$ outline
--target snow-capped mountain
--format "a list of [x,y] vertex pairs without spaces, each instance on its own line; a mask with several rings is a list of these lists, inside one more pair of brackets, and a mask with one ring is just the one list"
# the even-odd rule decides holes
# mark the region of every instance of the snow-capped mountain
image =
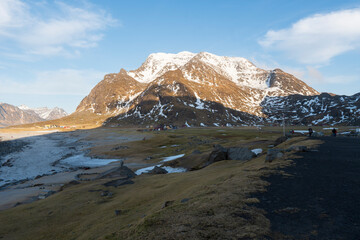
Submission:
[[0,103],[0,127],[4,127],[12,125],[17,125],[31,123],[42,121],[44,120],[38,116],[39,115],[29,113],[25,111],[24,111],[17,107],[9,104],[4,103]]
[[4,127],[14,125],[26,124],[49,120],[57,119],[69,115],[62,109],[56,107],[52,109],[49,109],[45,107],[32,109],[26,106],[27,105],[22,105],[18,107],[8,104],[4,103],[0,103],[0,127]]
[[292,75],[284,72],[280,69],[268,70],[260,69],[246,59],[238,57],[224,57],[205,52],[197,53],[181,52],[177,54],[152,53],[138,69],[130,71],[122,70],[116,74],[109,74],[93,88],[89,95],[83,99],[77,108],[77,112],[90,112],[99,115],[105,115],[110,117],[105,124],[121,125],[126,124],[153,124],[160,123],[198,125],[251,124],[275,121],[278,112],[271,110],[274,102],[285,101],[293,96],[301,98],[312,99],[319,95],[317,91]]
[[68,115],[63,109],[56,107],[51,109],[46,107],[34,108],[29,108],[28,106],[24,105],[20,105],[19,108],[20,109],[25,111],[31,114],[35,113],[37,115],[44,120],[52,120],[64,117]]

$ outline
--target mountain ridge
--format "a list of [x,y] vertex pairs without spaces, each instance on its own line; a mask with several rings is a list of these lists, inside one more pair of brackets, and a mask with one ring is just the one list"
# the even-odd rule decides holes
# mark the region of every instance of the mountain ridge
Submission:
[[44,121],[57,119],[68,115],[63,109],[56,107],[52,109],[46,108],[48,107],[36,108],[32,109],[25,105],[21,105],[17,107],[13,105],[5,103],[0,103],[0,127],[5,127],[15,125],[27,124],[32,123]]
[[148,125],[161,123],[170,124],[175,122],[182,125],[186,123],[196,126],[209,125],[243,125],[268,123],[277,123],[269,121],[273,115],[279,115],[276,111],[271,111],[271,99],[286,101],[293,101],[291,97],[296,95],[313,98],[321,94],[296,77],[280,69],[266,70],[257,67],[245,58],[218,56],[206,52],[202,52],[197,54],[189,52],[181,52],[177,54],[156,53],[150,55],[138,69],[128,71],[121,69],[119,73],[107,74],[78,105],[76,112],[81,112],[85,111],[110,117],[103,125]]

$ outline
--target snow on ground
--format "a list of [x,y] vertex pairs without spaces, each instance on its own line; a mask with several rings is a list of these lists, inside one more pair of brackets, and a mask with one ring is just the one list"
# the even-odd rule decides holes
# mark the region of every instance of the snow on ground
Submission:
[[113,162],[119,161],[119,159],[102,159],[87,157],[83,154],[79,155],[76,155],[65,159],[60,161],[59,164],[66,166],[73,167],[98,167],[106,165]]
[[[160,167],[163,164],[158,164],[156,165],[139,169],[135,172],[136,175],[140,175],[144,173],[146,173],[150,171],[156,166]],[[167,166],[163,166],[162,168],[168,171],[168,173],[186,172],[187,170],[184,168],[174,168]],[[171,156],[167,157],[164,157],[162,161],[159,162],[161,163],[171,161],[182,157],[186,155],[184,154],[180,154],[178,155]]]
[[164,166],[166,167],[162,167],[167,171],[169,172],[167,173],[173,173],[184,172],[188,171],[184,168],[173,168],[168,166]]
[[[184,168],[174,168],[167,166],[161,167],[170,173],[174,173],[184,172],[188,171]],[[161,165],[162,164],[158,164],[158,165],[147,167],[139,169],[135,172],[136,175],[140,175],[144,173],[146,173],[150,171],[156,166],[160,167]]]
[[23,180],[32,179],[40,175],[47,175],[67,171],[72,168],[81,167],[97,167],[106,165],[111,162],[120,161],[117,159],[99,159],[87,157],[84,155],[84,151],[91,145],[84,143],[78,142],[79,139],[63,133],[53,133],[50,135],[41,135],[37,132],[32,136],[27,136],[21,139],[29,144],[20,151],[9,154],[0,159],[0,164],[4,164],[0,169],[0,187],[9,184]]
[[161,162],[166,162],[171,161],[182,157],[186,154],[180,154],[178,155],[166,157],[165,156]]
[[250,150],[257,155],[261,154],[262,153],[262,149],[260,148],[256,149]]
[[[305,134],[309,132],[308,130],[294,130],[295,133],[300,133]],[[315,132],[314,130],[313,132]]]

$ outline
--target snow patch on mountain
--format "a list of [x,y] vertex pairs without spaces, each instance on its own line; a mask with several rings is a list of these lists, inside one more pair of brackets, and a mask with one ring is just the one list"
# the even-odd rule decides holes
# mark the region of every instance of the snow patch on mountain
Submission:
[[67,116],[68,114],[63,109],[56,107],[51,109],[51,108],[44,107],[36,108],[31,108],[25,105],[21,105],[17,107],[20,109],[28,112],[32,112],[39,116],[41,118],[45,120],[52,120]]
[[132,77],[138,81],[143,83],[147,83],[151,82],[166,72],[172,70],[174,70],[184,65],[192,58],[197,54],[185,51],[177,54],[161,53],[154,53],[149,55],[149,56],[142,66],[137,70],[128,72],[128,75]]

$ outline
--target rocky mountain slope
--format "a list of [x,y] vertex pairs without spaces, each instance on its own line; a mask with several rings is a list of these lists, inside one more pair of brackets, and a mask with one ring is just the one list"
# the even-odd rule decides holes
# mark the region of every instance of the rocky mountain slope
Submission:
[[41,121],[43,120],[38,115],[34,115],[26,112],[22,110],[15,106],[8,104],[4,103],[0,103],[0,127],[4,127],[12,125],[16,125],[29,123]]
[[51,108],[44,107],[36,108],[29,108],[29,107],[25,105],[22,105],[18,107],[20,109],[31,114],[33,114],[37,115],[44,120],[51,120],[58,119],[64,117],[68,115],[63,109],[56,107],[51,109]]
[[[106,115],[110,118],[103,124],[108,125],[156,125],[162,123],[167,124],[204,126],[260,124],[265,123],[276,123],[278,119],[280,102],[292,101],[293,98],[314,99],[319,95],[317,91],[292,75],[285,72],[280,69],[270,70],[260,69],[246,59],[237,57],[224,57],[205,52],[198,53],[182,52],[176,54],[152,53],[138,69],[130,71],[122,69],[119,73],[106,75],[104,79],[95,86],[88,96],[84,98],[75,112],[90,112],[100,115]],[[289,121],[297,121],[305,117],[305,112],[297,111],[297,118],[289,118]],[[304,118],[314,124],[319,123],[320,114],[311,118]],[[336,123],[345,123],[345,120]],[[339,96],[329,96],[335,98]]]
[[24,105],[18,107],[8,104],[4,103],[0,103],[0,127],[4,127],[14,125],[26,124],[31,123],[60,118],[67,115],[67,114],[63,109],[57,108],[52,109],[44,108],[31,109]]

